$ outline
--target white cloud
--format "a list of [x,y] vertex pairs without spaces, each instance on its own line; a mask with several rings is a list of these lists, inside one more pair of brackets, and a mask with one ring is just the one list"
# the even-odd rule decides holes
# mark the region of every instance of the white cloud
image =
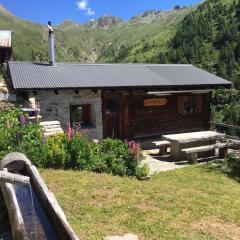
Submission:
[[89,3],[88,0],[83,0],[76,2],[76,3],[79,10],[84,10],[86,11],[86,15],[93,16],[91,15],[95,15],[95,11],[93,10],[89,7]]
[[77,5],[80,10],[86,10],[87,8],[88,2],[85,0],[81,0],[83,1],[76,2]]
[[89,9],[88,7],[87,12],[86,14],[90,16],[95,14],[95,11],[90,8]]

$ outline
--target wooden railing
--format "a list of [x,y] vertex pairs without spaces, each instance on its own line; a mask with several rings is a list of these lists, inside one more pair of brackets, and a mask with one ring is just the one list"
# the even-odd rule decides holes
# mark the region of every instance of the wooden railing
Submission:
[[237,126],[223,123],[211,122],[210,123],[211,129],[216,130],[219,132],[225,133],[228,136],[233,138],[240,139],[240,126]]

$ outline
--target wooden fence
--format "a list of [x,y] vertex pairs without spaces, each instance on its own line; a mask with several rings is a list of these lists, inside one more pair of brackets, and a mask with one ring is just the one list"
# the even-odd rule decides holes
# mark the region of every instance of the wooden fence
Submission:
[[237,139],[240,139],[240,126],[238,126],[222,123],[210,122],[211,129],[216,130],[219,132],[221,132],[227,134],[227,136]]

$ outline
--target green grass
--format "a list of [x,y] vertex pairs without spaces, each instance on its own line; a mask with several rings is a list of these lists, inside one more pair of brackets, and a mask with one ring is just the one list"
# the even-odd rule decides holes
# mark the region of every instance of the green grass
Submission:
[[150,181],[142,182],[135,179],[116,177],[104,174],[98,174],[86,172],[55,170],[42,170],[41,173],[50,189],[56,196],[66,215],[77,234],[82,239],[103,239],[108,235],[131,233],[137,234],[141,240],[148,239],[228,239],[238,239],[240,231],[240,217],[239,213],[240,199],[240,187],[239,183],[216,170],[201,166],[198,167],[194,166],[178,170],[162,173],[152,177]]

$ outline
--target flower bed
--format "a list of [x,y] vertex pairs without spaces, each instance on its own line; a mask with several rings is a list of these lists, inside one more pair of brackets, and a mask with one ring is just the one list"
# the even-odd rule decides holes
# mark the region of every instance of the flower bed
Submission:
[[66,134],[57,134],[57,135],[45,138],[43,134],[43,129],[39,125],[29,122],[28,116],[24,115],[18,108],[12,107],[8,110],[0,113],[0,129],[1,133],[0,140],[0,158],[4,157],[7,153],[15,151],[22,152],[36,165],[43,168],[70,168],[80,170],[87,170],[101,173],[102,172],[123,176],[135,176],[140,178],[145,176],[148,174],[148,170],[146,166],[139,166],[142,158],[140,149],[140,145],[134,142],[124,142],[120,140],[112,139],[104,139],[99,143],[95,143],[89,140],[84,136],[87,134],[80,129],[74,130],[70,126]]

